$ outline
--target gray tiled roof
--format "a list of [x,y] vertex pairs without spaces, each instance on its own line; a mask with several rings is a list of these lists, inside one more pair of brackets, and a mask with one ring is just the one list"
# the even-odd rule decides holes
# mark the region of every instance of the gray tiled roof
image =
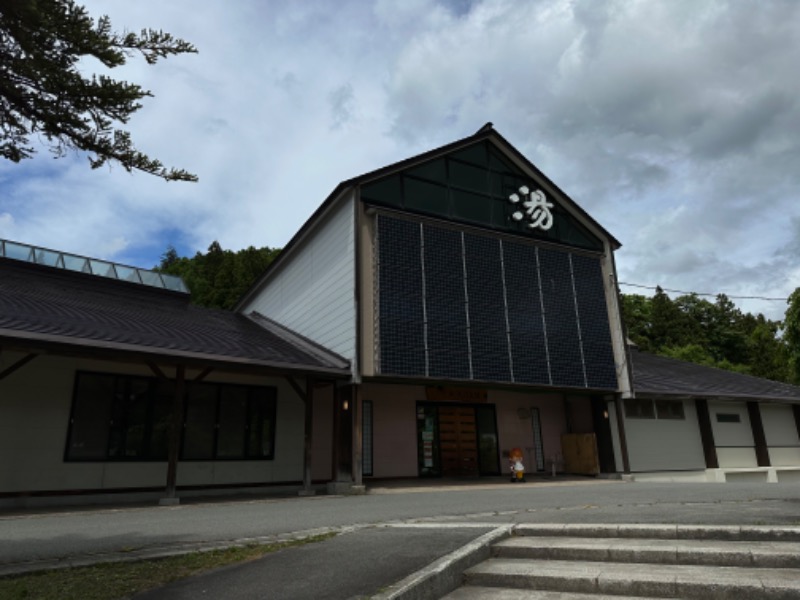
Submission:
[[251,318],[234,312],[200,307],[190,304],[186,295],[19,262],[0,258],[0,339],[30,345],[45,344],[138,353],[220,363],[345,374],[349,371],[347,360],[260,316]]
[[800,387],[742,374],[647,353],[631,348],[630,354],[633,367],[635,394],[692,396],[703,398],[724,398],[759,399],[787,402],[800,402]]

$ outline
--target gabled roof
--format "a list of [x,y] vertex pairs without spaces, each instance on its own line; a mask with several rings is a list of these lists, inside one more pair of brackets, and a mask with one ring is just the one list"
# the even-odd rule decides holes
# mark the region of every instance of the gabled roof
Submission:
[[347,360],[260,316],[251,317],[229,311],[205,308],[190,304],[188,295],[0,258],[0,347],[40,348],[86,355],[129,358],[137,356],[146,360],[233,368],[260,369],[301,373],[325,373],[335,376],[349,376],[349,364]]
[[637,396],[647,395],[654,396],[687,396],[710,399],[717,398],[721,399],[768,400],[781,402],[800,403],[800,387],[742,374],[647,353],[631,348],[630,355],[633,366],[634,390]]
[[583,209],[500,134],[493,127],[492,123],[487,123],[474,134],[446,145],[422,153],[340,182],[336,187],[296,233],[262,275],[240,299],[233,310],[239,310],[261,286],[273,271],[279,268],[281,263],[307,235],[329,209],[333,203],[343,195],[348,189],[414,166],[485,140],[490,140],[536,177],[554,189],[561,196],[569,202],[570,209],[577,213],[603,236],[607,238],[613,249],[621,248],[621,243],[587,213]]

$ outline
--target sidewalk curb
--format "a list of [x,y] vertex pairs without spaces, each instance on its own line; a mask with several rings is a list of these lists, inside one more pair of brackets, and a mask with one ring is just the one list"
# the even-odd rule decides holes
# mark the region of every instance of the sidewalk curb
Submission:
[[412,574],[391,586],[384,592],[371,596],[371,600],[427,600],[441,597],[462,585],[463,571],[489,558],[492,544],[511,535],[514,525],[505,525],[496,528]]

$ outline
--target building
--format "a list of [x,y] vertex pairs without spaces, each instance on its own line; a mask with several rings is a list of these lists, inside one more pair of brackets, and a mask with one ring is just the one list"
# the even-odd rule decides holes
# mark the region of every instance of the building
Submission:
[[488,124],[472,136],[339,184],[231,312],[192,307],[182,281],[149,271],[0,240],[0,504],[31,503],[50,497],[155,496],[169,503],[186,494],[281,486],[311,492],[312,483],[327,483],[330,491],[358,490],[366,478],[490,476],[508,472],[508,453],[521,448],[528,471],[689,476],[723,480],[727,475],[787,479],[800,464],[798,429],[799,389],[646,355],[627,348],[620,318],[614,257],[620,243]]
[[304,470],[304,457],[312,448],[304,440],[308,404],[331,405],[335,381],[349,379],[348,361],[259,315],[250,316],[192,306],[180,280],[158,273],[0,240],[0,506],[42,502],[53,496],[74,501],[122,492],[133,498],[157,497],[172,503],[178,486],[184,495],[200,488],[205,492],[279,485],[309,485],[313,474]]
[[580,470],[590,473],[615,472],[608,421],[608,400],[630,395],[630,382],[619,313],[613,254],[619,243],[489,125],[468,138],[344,182],[337,187],[236,307],[242,313],[259,312],[349,359],[353,384],[344,392],[356,416],[334,426],[353,429],[353,448],[342,447],[342,456],[354,457],[331,478],[360,483],[363,476],[390,477],[495,475],[506,471],[509,449],[522,448],[529,470],[564,469],[562,434],[575,434],[575,445],[588,433],[597,439],[598,457]]
[[[630,353],[633,365],[635,397],[624,401],[623,438],[627,446],[628,468],[618,463],[619,470],[632,472],[636,478],[652,480],[752,481],[762,482],[800,481],[800,387],[640,352],[635,349]],[[613,428],[618,427],[612,414]]]

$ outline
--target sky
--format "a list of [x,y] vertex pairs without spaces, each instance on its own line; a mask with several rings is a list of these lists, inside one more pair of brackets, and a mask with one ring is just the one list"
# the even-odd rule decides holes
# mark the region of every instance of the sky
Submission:
[[[125,127],[140,150],[166,163],[198,174],[199,183],[168,182],[113,166],[91,171],[86,156],[74,154],[56,160],[43,146],[36,158],[17,164],[0,160],[0,238],[150,268],[170,245],[189,257],[217,240],[226,249],[284,245],[340,181],[473,134],[488,122],[624,245],[615,255],[620,282],[703,293],[784,298],[800,285],[800,95],[800,2],[720,0],[545,0],[239,0],[228,2],[197,0],[87,1],[83,3],[93,16],[108,15],[115,30],[162,29],[196,44],[199,54],[172,57],[151,67],[136,56],[109,75],[138,83],[153,93]],[[740,309],[782,319],[785,301],[735,300]],[[622,286],[622,292],[652,294],[651,290]],[[83,61],[85,72],[102,71],[90,61]]]

